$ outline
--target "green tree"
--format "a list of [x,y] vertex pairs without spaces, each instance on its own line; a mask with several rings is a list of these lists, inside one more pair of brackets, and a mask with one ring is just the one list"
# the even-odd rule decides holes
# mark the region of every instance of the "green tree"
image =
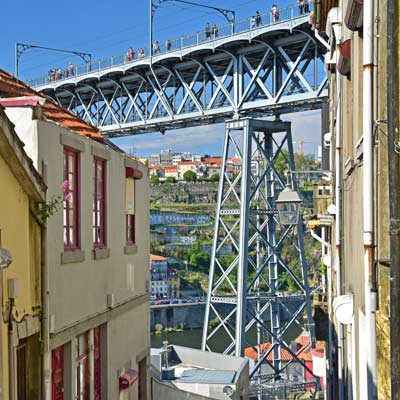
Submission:
[[183,175],[184,180],[187,182],[196,182],[197,178],[196,173],[194,171],[188,170]]
[[159,183],[159,179],[157,175],[151,175],[150,179],[150,183],[153,185],[158,185]]
[[202,269],[205,269],[209,267],[210,263],[210,255],[207,251],[203,251],[192,253],[189,260],[189,264],[194,267]]
[[216,174],[211,175],[210,180],[210,182],[219,182],[220,176],[218,173],[214,173]]
[[176,182],[175,178],[171,176],[167,177],[165,182],[168,184],[172,184]]

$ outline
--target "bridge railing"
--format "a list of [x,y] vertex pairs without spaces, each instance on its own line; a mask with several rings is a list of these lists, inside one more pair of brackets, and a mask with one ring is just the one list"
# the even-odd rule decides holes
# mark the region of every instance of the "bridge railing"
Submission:
[[[311,4],[307,5],[310,8],[301,10],[297,4],[278,9],[278,15],[275,15],[271,12],[260,14],[259,18],[254,16],[238,20],[233,23],[217,26],[218,30],[214,30],[212,25],[210,25],[210,35],[206,34],[205,30],[182,36],[176,39],[159,42],[157,47],[153,45],[153,57],[163,54],[174,52],[190,47],[195,46],[209,42],[214,42],[219,39],[228,37],[240,33],[256,30],[268,26],[300,17],[308,14],[311,10]],[[141,60],[150,59],[150,52],[148,47],[136,48],[134,53],[134,57],[128,55],[128,52],[109,57],[104,58],[69,68],[68,66],[54,70],[46,75],[33,79],[26,80],[30,86],[35,87],[56,81],[60,81],[69,79],[73,77],[85,75],[89,73],[98,71],[126,64],[133,64]]]

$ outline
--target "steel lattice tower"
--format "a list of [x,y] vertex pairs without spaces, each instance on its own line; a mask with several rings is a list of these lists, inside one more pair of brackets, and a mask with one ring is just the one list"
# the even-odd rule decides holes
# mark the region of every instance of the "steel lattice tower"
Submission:
[[[315,335],[311,307],[311,294],[307,276],[307,267],[304,248],[303,225],[300,217],[296,225],[281,225],[275,203],[280,192],[286,185],[286,179],[282,174],[282,167],[294,171],[295,167],[290,122],[260,120],[246,118],[226,122],[226,129],[223,160],[218,197],[202,345],[203,350],[214,351],[243,356],[246,348],[251,348],[257,353],[257,359],[250,373],[253,398],[261,399],[270,394],[287,396],[288,388],[304,389],[319,385],[317,380],[294,382],[290,380],[290,363],[283,363],[281,357],[283,351],[290,354],[300,367],[310,371],[291,347],[288,333],[297,329],[297,334],[305,332],[309,333],[310,346],[315,346]],[[230,168],[232,156],[240,159],[241,169],[234,171]],[[285,245],[292,249],[292,259],[281,253]],[[226,246],[232,247],[232,254],[227,256]],[[287,286],[290,280],[292,290],[288,293]],[[296,182],[292,180],[293,189],[297,190]],[[267,347],[262,343],[271,343]]]

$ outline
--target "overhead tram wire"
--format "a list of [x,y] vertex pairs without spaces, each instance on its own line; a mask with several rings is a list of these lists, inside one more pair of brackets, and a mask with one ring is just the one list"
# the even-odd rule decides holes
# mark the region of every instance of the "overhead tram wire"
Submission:
[[[87,44],[97,42],[104,38],[109,38],[123,32],[132,32],[139,33],[142,31],[146,32],[148,25],[144,24],[139,25],[141,29],[137,29],[138,25],[135,26],[135,28],[126,28],[122,29],[110,34],[99,36],[93,39],[89,40],[85,42],[76,42],[75,44],[65,45],[67,47],[73,47]],[[50,61],[45,63],[37,64],[33,67],[25,68],[21,65],[21,73],[25,73],[39,68],[48,66],[50,62],[56,63],[60,61],[57,60],[63,61],[69,58],[68,56],[64,56]],[[186,19],[184,22],[180,23],[180,26],[185,25],[193,21],[198,20],[198,18],[210,15],[214,15],[221,17],[214,11],[209,12],[200,12],[199,15]],[[192,10],[192,8],[178,5],[173,3],[166,3],[167,8],[177,8],[186,11]],[[244,2],[240,1],[232,4],[239,8],[241,8],[245,5],[259,1],[260,0],[249,0]],[[163,32],[171,28],[176,26],[176,23],[157,30],[157,32]],[[115,44],[129,43],[133,40],[130,38],[111,43]],[[101,46],[90,49],[92,53],[97,50],[105,48],[104,42]],[[163,16],[166,17],[169,15],[173,15],[175,13],[169,13]],[[214,2],[218,0],[209,0]]]
[[[47,63],[38,64],[34,67],[26,69],[25,70],[22,66],[21,70],[21,74],[23,72],[30,71],[34,69],[36,69],[42,66],[45,67],[49,65],[48,61]],[[180,23],[180,26],[185,25],[199,18],[199,16],[198,16],[187,19],[185,22]],[[176,24],[173,24],[157,30],[159,31],[157,32],[163,32],[167,30],[172,27],[176,27]],[[119,44],[132,42],[132,39],[126,39],[121,41],[113,42],[115,44]],[[201,13],[200,17],[201,16],[205,16],[215,14],[214,10],[211,12],[207,12]],[[104,48],[104,44],[100,47],[99,47],[91,49],[91,52],[95,51],[95,50]],[[71,57],[66,56],[58,58],[58,60],[62,60],[70,58]],[[189,7],[187,7],[186,10],[189,10]],[[72,45],[71,45],[67,47],[72,47]],[[168,15],[172,15],[172,12],[171,14]]]

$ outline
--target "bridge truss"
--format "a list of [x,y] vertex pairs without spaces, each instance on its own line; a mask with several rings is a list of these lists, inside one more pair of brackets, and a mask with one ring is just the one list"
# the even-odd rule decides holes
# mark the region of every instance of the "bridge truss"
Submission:
[[[278,164],[283,162],[291,172],[295,170],[290,123],[279,121],[267,121],[246,118],[227,122],[224,150],[224,157],[219,189],[213,246],[212,250],[207,301],[202,346],[203,350],[213,351],[224,342],[224,354],[244,355],[253,352],[256,356],[255,364],[251,371],[251,386],[254,399],[267,399],[277,387],[275,383],[279,383],[282,393],[289,393],[292,386],[301,384],[306,388],[317,388],[319,383],[296,350],[289,344],[300,333],[307,334],[309,349],[315,345],[315,336],[311,305],[311,290],[308,283],[308,269],[304,251],[303,224],[301,217],[295,225],[283,225],[277,215],[276,199],[286,183]],[[241,159],[241,171],[236,175],[227,169],[226,160],[233,155]],[[232,254],[229,258],[220,252],[225,245],[232,246]],[[294,179],[292,188],[297,189]],[[312,377],[307,382],[306,375]]]
[[312,37],[307,16],[245,32],[199,44],[144,60],[139,60],[56,82],[50,82],[37,88],[54,99],[62,106],[97,127],[110,137],[166,130],[174,128],[220,122],[234,116],[249,115],[269,115],[305,109],[319,108],[327,92],[327,79],[323,66],[324,48]]

